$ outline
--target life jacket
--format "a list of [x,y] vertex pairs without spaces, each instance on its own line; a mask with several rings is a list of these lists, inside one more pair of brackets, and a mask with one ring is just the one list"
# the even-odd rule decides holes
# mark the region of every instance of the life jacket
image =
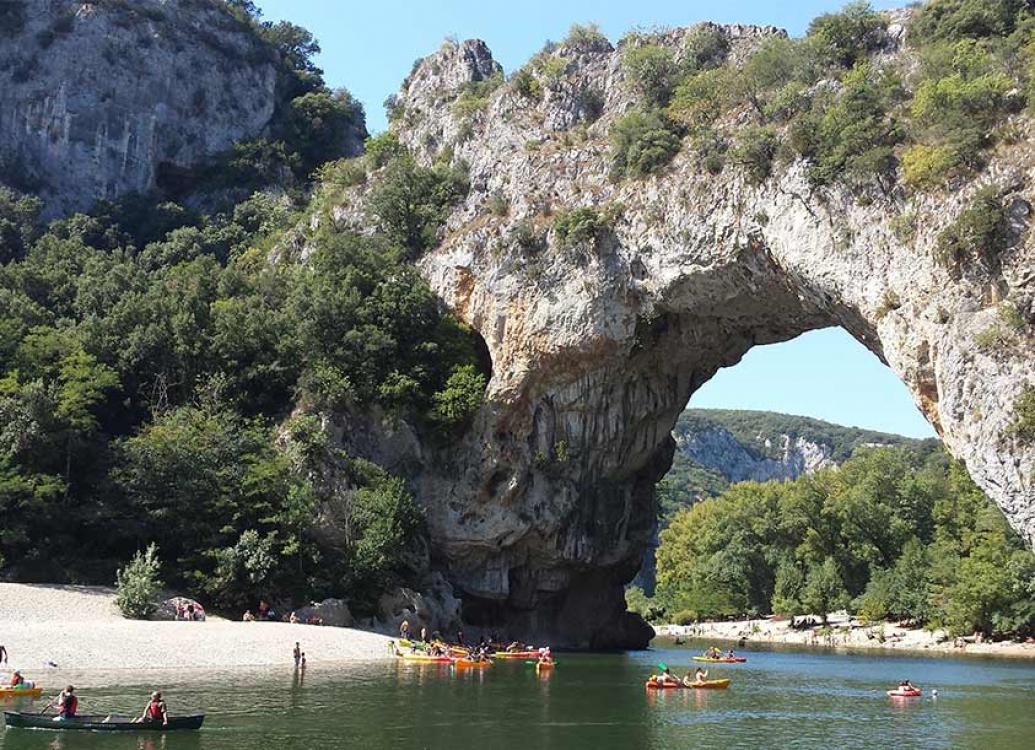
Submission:
[[78,704],[78,698],[73,694],[67,694],[62,698],[60,710],[60,715],[61,715],[67,718],[72,718],[76,715]]
[[148,708],[148,715],[150,719],[157,720],[163,719],[164,707],[161,701],[151,701]]

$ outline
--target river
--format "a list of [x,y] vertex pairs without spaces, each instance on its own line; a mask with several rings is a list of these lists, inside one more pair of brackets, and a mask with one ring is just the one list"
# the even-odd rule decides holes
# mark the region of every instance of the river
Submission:
[[[262,747],[277,750],[319,750],[323,748],[480,748],[500,750],[639,748],[657,750],[684,748],[977,748],[981,750],[1030,750],[1035,744],[1035,663],[975,658],[829,653],[786,649],[746,651],[747,664],[710,666],[711,676],[732,678],[730,690],[647,693],[642,684],[659,660],[677,671],[690,670],[691,648],[657,644],[653,650],[623,654],[559,654],[555,673],[541,678],[525,663],[498,663],[485,671],[455,671],[446,666],[393,663],[352,666],[310,664],[303,677],[290,668],[175,675],[113,672],[102,682],[95,675],[77,677],[84,684],[109,686],[82,688],[83,712],[126,712],[144,704],[151,686],[163,688],[173,714],[201,710],[208,714],[201,732],[164,735],[63,733],[10,729],[0,735],[1,750],[213,750]],[[922,699],[892,700],[883,692],[904,677],[925,688]]]

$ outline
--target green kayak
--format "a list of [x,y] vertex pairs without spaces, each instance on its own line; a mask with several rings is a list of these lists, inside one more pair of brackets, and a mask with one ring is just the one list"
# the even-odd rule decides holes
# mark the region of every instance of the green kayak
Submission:
[[127,717],[100,715],[82,715],[72,719],[55,721],[54,717],[33,713],[5,711],[4,718],[8,728],[19,728],[42,729],[61,731],[79,730],[84,731],[130,731],[161,732],[179,730],[196,730],[201,728],[204,718],[204,714],[174,717],[170,716],[166,725],[160,722],[140,722]]

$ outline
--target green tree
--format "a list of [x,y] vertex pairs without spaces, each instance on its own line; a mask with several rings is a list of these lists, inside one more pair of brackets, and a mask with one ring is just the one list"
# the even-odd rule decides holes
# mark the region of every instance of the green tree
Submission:
[[822,616],[823,624],[827,623],[829,613],[848,606],[850,598],[839,571],[837,564],[833,558],[828,557],[821,564],[812,566],[807,573],[801,593],[801,601],[802,607],[811,613],[817,613]]
[[162,585],[159,576],[161,566],[156,545],[152,543],[142,552],[138,551],[131,561],[123,568],[117,570],[116,583],[116,605],[125,617],[136,619],[146,619],[157,610]]

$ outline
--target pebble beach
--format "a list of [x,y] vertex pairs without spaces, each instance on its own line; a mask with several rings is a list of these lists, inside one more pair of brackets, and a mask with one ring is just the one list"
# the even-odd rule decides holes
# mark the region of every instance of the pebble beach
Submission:
[[30,679],[40,679],[41,670],[58,668],[62,671],[196,669],[290,665],[292,645],[299,641],[310,665],[390,659],[387,636],[361,630],[280,623],[253,623],[235,622],[209,616],[204,622],[141,621],[124,619],[114,606],[115,590],[105,587],[0,583],[0,642],[10,654],[6,667],[23,669]]

